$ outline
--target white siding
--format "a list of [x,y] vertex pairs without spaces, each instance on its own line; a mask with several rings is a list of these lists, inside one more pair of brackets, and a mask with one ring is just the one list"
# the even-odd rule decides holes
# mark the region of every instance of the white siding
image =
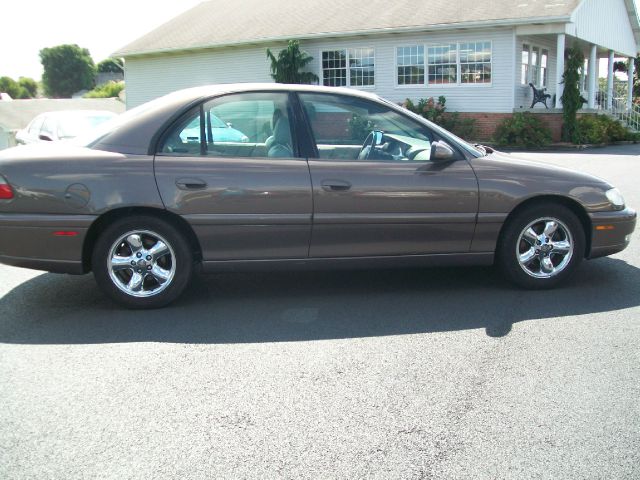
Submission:
[[[304,43],[303,48],[315,58],[311,68],[320,78],[322,74],[320,62],[322,50],[326,50],[359,47],[371,47],[375,49],[375,88],[363,87],[364,91],[372,91],[381,96],[396,102],[401,102],[407,98],[414,100],[419,98],[445,96],[447,100],[447,109],[451,111],[472,112],[510,112],[513,108],[513,76],[512,69],[513,29],[458,31],[436,33],[392,35],[354,39],[338,39]],[[396,47],[405,46],[463,42],[468,41],[492,41],[492,84],[456,85],[396,86]]]
[[[210,84],[249,82],[271,82],[269,63],[266,57],[266,46],[259,47],[232,48],[176,54],[166,54],[150,57],[127,58],[125,64],[126,100],[128,109],[168,93],[185,88]],[[282,45],[270,48],[279,49]]]
[[[513,108],[513,28],[488,30],[456,31],[437,33],[391,35],[364,37],[353,39],[332,39],[302,42],[302,48],[315,57],[310,69],[321,77],[320,58],[322,50],[355,47],[373,47],[375,51],[375,88],[365,88],[393,101],[400,102],[407,98],[437,97],[443,94],[447,99],[448,111],[481,112],[510,112]],[[160,55],[152,57],[126,58],[127,107],[132,107],[172,91],[193,86],[216,83],[245,82],[267,82],[271,81],[265,46],[229,48],[190,53]],[[464,41],[492,41],[492,83],[484,85],[396,86],[396,47],[418,44],[466,42]],[[277,51],[282,45],[270,47]]]
[[[521,85],[521,60],[522,44],[540,47],[540,53],[542,49],[548,50],[549,54],[548,62],[547,89],[547,93],[551,95],[551,99],[547,100],[547,104],[550,108],[554,108],[553,97],[556,91],[555,79],[557,63],[556,41],[556,37],[547,35],[541,36],[520,36],[516,38],[516,56],[515,60],[516,64],[515,85],[515,109],[529,109],[533,98],[532,88],[528,85]],[[538,103],[534,108],[538,109],[545,108],[543,104]]]
[[636,57],[637,46],[624,0],[583,0],[572,16],[573,24],[568,24],[567,33],[589,42],[615,51],[626,56]]

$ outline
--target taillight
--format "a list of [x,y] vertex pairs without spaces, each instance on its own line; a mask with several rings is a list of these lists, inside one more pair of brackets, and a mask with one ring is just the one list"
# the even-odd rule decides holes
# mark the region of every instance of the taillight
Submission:
[[14,194],[13,190],[4,177],[0,176],[0,200],[6,200],[14,198]]

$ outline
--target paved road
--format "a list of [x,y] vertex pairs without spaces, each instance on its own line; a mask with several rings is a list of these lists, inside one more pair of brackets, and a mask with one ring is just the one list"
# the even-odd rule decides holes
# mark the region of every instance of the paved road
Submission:
[[[355,478],[406,479],[447,478],[640,478],[640,237],[628,250],[611,258],[588,262],[566,287],[552,292],[529,292],[512,289],[490,268],[401,271],[298,273],[218,275],[200,279],[177,305],[155,313],[116,310],[98,291],[91,276],[73,278],[0,266],[0,478],[64,479]],[[591,172],[611,180],[625,192],[629,205],[640,207],[640,147],[627,146],[569,154],[523,154]]]

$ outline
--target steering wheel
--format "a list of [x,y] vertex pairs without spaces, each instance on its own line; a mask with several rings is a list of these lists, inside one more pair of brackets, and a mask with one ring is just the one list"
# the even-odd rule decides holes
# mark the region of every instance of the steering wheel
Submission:
[[373,149],[374,149],[376,142],[376,131],[371,131],[367,136],[364,141],[361,149],[358,155],[358,160],[368,160],[370,156]]

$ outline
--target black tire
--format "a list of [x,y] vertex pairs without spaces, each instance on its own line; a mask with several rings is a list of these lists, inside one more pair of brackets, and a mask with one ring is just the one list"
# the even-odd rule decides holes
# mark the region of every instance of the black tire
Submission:
[[[585,256],[586,244],[584,227],[578,217],[568,208],[563,205],[549,202],[532,205],[522,210],[512,217],[505,226],[498,241],[496,252],[496,263],[506,278],[520,287],[530,289],[546,289],[553,288],[560,284],[574,273]],[[560,253],[554,253],[553,247],[549,253],[542,250],[545,242],[530,242],[522,235],[533,222],[532,230],[541,235],[545,232],[540,230],[547,219],[560,221],[557,233],[547,237],[551,243],[569,240],[573,246],[570,257],[565,261],[565,257]],[[551,262],[558,271],[554,273],[543,271],[541,259],[547,254]],[[535,252],[532,262],[522,266],[518,254],[529,252]],[[533,275],[551,275],[546,277],[537,277]],[[534,272],[539,268],[539,273]]]
[[[186,238],[170,223],[156,217],[143,215],[134,215],[117,220],[106,228],[98,238],[92,251],[92,268],[96,281],[101,289],[117,303],[132,309],[150,309],[164,307],[178,298],[186,288],[192,276],[194,259],[192,251]],[[143,262],[147,258],[154,258],[150,262],[130,268],[127,266],[117,271],[111,269],[109,265],[113,252],[122,257],[129,255],[134,261],[139,252],[152,253],[140,249],[137,254],[127,241],[118,241],[129,233],[140,234],[142,248],[152,248],[154,238],[168,245],[167,253],[158,256],[158,261],[151,255],[145,255],[139,260]],[[143,278],[139,292],[128,293],[124,291],[126,280],[136,274],[134,270],[141,272],[138,276]],[[154,276],[156,266],[163,269],[158,272],[172,272],[170,278],[161,283],[160,276]]]

